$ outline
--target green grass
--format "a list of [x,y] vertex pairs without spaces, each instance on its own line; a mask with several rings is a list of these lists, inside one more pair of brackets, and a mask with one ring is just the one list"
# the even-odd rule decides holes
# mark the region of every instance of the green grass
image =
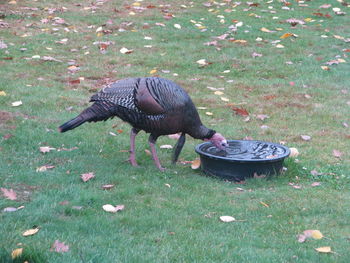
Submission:
[[[0,3],[0,21],[9,25],[0,29],[0,38],[8,47],[0,50],[0,91],[5,91],[7,96],[0,96],[0,186],[15,191],[18,196],[16,201],[0,198],[0,208],[26,206],[15,212],[0,212],[0,262],[181,262],[348,262],[350,245],[349,206],[350,167],[349,130],[343,123],[349,124],[349,44],[337,36],[349,38],[349,8],[334,1],[329,9],[318,8],[327,1],[305,1],[306,7],[294,2],[285,10],[282,3],[257,1],[258,7],[249,7],[246,3],[233,7],[233,2],[205,7],[202,1],[140,1],[141,7],[154,6],[139,13],[129,8],[133,1],[108,1],[94,10],[88,9],[90,2],[48,1],[18,1],[14,4]],[[184,164],[170,165],[171,150],[157,149],[161,160],[167,170],[160,173],[144,150],[148,149],[147,134],[141,133],[137,138],[137,157],[140,167],[135,169],[125,162],[128,156],[129,140],[129,126],[118,119],[85,125],[65,134],[57,133],[57,127],[77,114],[88,105],[89,97],[107,82],[128,77],[149,76],[152,69],[157,69],[156,75],[174,80],[187,90],[197,106],[206,106],[207,110],[200,110],[202,121],[230,139],[242,139],[249,136],[255,139],[286,143],[290,147],[295,147],[301,152],[297,160],[290,158],[284,163],[288,170],[283,175],[260,179],[251,179],[240,185],[205,176]],[[232,111],[209,87],[225,88],[223,97],[230,98],[229,103],[240,105],[250,112],[250,121],[246,122]],[[319,229],[327,238],[298,243],[296,236],[307,229]],[[192,160],[197,157],[193,149],[199,141],[188,138],[180,159]],[[103,212],[102,204],[125,204],[125,210],[113,215]],[[68,253],[57,253],[49,250],[56,239],[70,246]],[[228,32],[230,37],[247,43],[238,43],[227,40],[218,40],[218,46],[203,45]],[[40,146],[59,148],[79,148],[71,151],[53,151],[43,154],[38,151]],[[290,18],[313,19],[294,28],[284,21]],[[95,41],[112,41],[105,54],[100,53]],[[319,255],[314,248],[330,245],[335,253]],[[37,225],[41,229],[35,236],[23,237],[21,233]],[[230,215],[243,222],[223,223],[218,220],[221,215]],[[340,57],[346,62],[328,66],[330,71],[322,70],[326,62]],[[79,176],[92,171],[97,177],[83,184]],[[22,256],[12,261],[11,252],[18,247],[24,247]],[[69,60],[73,60],[81,69],[74,73],[68,72]],[[36,55],[53,57],[63,62],[45,61],[31,57]],[[55,165],[54,169],[37,173],[36,168],[46,164]],[[244,24],[235,32],[229,32],[228,26],[240,21]],[[52,25],[54,16],[63,18],[68,25]],[[173,140],[162,136],[157,144],[175,144]],[[332,7],[340,7],[346,16],[335,16]],[[123,47],[135,50],[130,55],[123,55],[118,51]],[[202,68],[195,62],[203,58],[212,63]],[[107,191],[100,189],[103,184],[116,184],[114,189]],[[98,35],[95,30],[101,26],[110,33]],[[280,39],[283,34],[290,32],[299,37]],[[265,114],[270,117],[263,121],[256,119],[257,114]],[[284,48],[277,49],[272,42],[279,39]],[[341,158],[333,157],[333,149],[343,152]],[[12,108],[11,103],[22,99],[23,105]],[[200,22],[208,30],[203,32],[194,25]],[[331,18],[315,16],[317,12],[331,14]],[[299,135],[311,135],[311,141],[303,141]],[[69,81],[84,78],[79,85],[72,85]],[[175,16],[170,20],[163,19],[166,12]],[[262,26],[276,32],[266,33],[261,31]],[[312,182],[322,182],[319,187],[311,187]],[[261,53],[262,57],[252,57],[252,52]],[[117,133],[116,129],[124,131],[112,137],[109,132]],[[66,45],[56,42],[68,38]],[[219,15],[224,15],[225,23],[221,23]],[[173,24],[180,24],[182,28],[177,30]],[[260,129],[262,125],[270,126],[267,130]],[[49,23],[42,23],[41,19],[49,19]],[[321,175],[311,175],[314,169]],[[302,187],[296,190],[291,183]],[[205,115],[206,111],[212,112],[213,116]],[[145,35],[153,40],[144,40]]]

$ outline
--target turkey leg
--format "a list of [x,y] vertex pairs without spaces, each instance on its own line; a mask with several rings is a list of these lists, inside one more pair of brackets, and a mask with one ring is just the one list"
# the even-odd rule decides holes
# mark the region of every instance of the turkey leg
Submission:
[[155,146],[155,143],[158,137],[159,136],[152,135],[152,133],[149,137],[149,144],[151,148],[151,151],[154,162],[157,167],[160,171],[164,171],[166,169],[162,167],[160,163],[159,158],[158,158]]
[[138,133],[141,130],[135,129],[137,128],[133,128],[131,129],[130,138],[130,153],[129,162],[130,162],[132,166],[138,166],[137,161],[136,163],[135,152],[135,138]]

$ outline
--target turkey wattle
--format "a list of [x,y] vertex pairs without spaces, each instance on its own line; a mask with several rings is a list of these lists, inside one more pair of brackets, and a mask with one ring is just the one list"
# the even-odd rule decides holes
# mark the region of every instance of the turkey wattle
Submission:
[[95,122],[105,120],[116,116],[127,122],[133,127],[130,136],[130,156],[129,161],[133,166],[137,166],[135,155],[135,137],[140,130],[150,133],[149,140],[152,156],[156,166],[161,170],[164,170],[159,161],[155,147],[155,142],[159,136],[177,133],[182,133],[174,148],[172,162],[176,162],[185,142],[185,134],[188,134],[194,138],[212,142],[218,149],[225,149],[228,145],[226,139],[220,134],[204,126],[201,121],[198,113],[189,95],[179,86],[175,83],[166,79],[155,77],[147,77],[145,78],[130,78],[117,81],[103,88],[102,90],[91,97],[90,101],[95,103],[83,111],[75,118],[65,123],[58,128],[61,133],[75,128],[86,122]]

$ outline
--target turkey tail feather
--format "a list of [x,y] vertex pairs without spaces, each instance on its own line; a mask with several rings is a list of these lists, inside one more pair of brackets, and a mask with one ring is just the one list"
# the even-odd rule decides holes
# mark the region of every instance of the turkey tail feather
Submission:
[[186,137],[185,138],[185,133],[182,133],[175,146],[174,147],[173,153],[172,156],[172,164],[175,164],[177,161],[180,153],[185,143]]
[[79,126],[85,122],[87,121],[79,115],[75,118],[63,124],[58,128],[61,133],[62,131],[62,133],[75,128]]
[[86,109],[80,114],[75,118],[63,124],[58,128],[61,133],[62,131],[62,133],[75,128],[81,125],[86,122],[95,122],[99,121],[106,120],[114,116],[114,113],[112,104],[109,104],[105,102],[99,103],[100,102],[95,102],[92,106]]

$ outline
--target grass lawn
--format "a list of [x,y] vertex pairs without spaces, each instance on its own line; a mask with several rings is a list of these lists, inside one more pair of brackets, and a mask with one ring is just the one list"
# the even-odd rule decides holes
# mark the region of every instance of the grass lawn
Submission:
[[[0,2],[0,186],[4,191],[13,189],[17,199],[10,200],[0,192],[0,262],[58,262],[260,262],[349,262],[350,254],[350,161],[349,141],[350,73],[350,7],[343,1],[261,1],[236,3],[232,1],[117,1],[109,0],[87,1],[31,1],[8,0]],[[147,135],[142,132],[136,139],[137,157],[140,167],[134,168],[127,164],[130,126],[118,119],[97,123],[89,123],[62,135],[56,130],[59,125],[75,116],[88,105],[89,97],[105,84],[118,79],[152,75],[161,76],[175,81],[188,91],[199,110],[203,123],[223,134],[229,139],[253,139],[284,143],[299,150],[299,156],[285,160],[287,171],[279,176],[249,179],[242,184],[206,177],[200,170],[192,170],[188,162],[198,158],[193,148],[200,142],[188,137],[177,166],[170,165],[171,149],[157,149],[162,163],[168,170],[159,172],[147,152]],[[326,237],[299,243],[296,237],[305,230],[319,230]],[[114,214],[102,210],[104,204],[125,205],[124,210]],[[224,223],[218,219],[224,215],[234,216],[238,222]],[[158,140],[157,145],[176,143],[165,135]],[[93,173],[96,177],[85,183],[79,177],[85,173]],[[234,106],[249,112],[248,118],[235,114]],[[319,253],[314,248],[330,246],[333,253]],[[36,234],[24,237],[22,233],[31,228],[40,228]],[[12,261],[11,254],[17,248],[23,248],[22,254]],[[110,191],[101,189],[106,183],[115,185]],[[5,212],[7,207],[22,207],[15,212]],[[41,154],[39,147],[55,148]]]

